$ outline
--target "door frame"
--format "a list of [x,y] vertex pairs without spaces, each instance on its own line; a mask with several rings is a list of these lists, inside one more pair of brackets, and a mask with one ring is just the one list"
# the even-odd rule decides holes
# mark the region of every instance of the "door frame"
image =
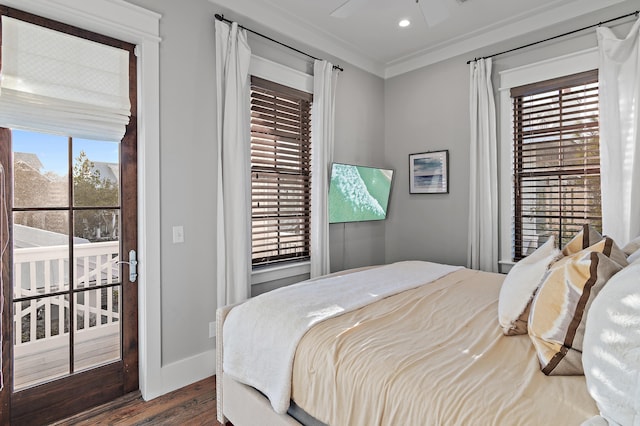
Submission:
[[[157,183],[160,177],[159,142],[159,26],[161,15],[123,1],[97,0],[90,2],[83,0],[0,0],[1,4],[69,24],[125,41],[136,45],[138,76],[138,87],[137,92],[139,117],[138,122],[138,195],[139,307],[138,311],[139,325],[139,385],[145,399],[150,399],[166,392],[162,378],[160,313],[160,198]],[[9,393],[2,390],[0,394],[0,411],[5,415],[9,415]],[[8,302],[6,298],[2,319],[11,321]],[[12,342],[10,336],[3,336],[3,354]],[[5,377],[9,376],[9,365],[2,366]],[[5,270],[11,259],[3,258]]]
[[[2,394],[9,394],[10,415],[3,411],[2,420],[23,424],[42,424],[57,420],[109,401],[139,388],[138,329],[138,283],[129,281],[129,264],[124,256],[131,250],[138,251],[137,212],[138,187],[137,180],[137,63],[133,44],[16,9],[0,5],[1,15],[124,50],[128,52],[129,76],[130,119],[120,145],[118,161],[120,165],[119,189],[120,195],[120,256],[121,261],[120,288],[121,295],[120,304],[120,347],[121,357],[117,361],[66,376],[22,390],[14,391],[14,377],[12,373],[6,374],[7,387]],[[6,249],[4,256],[10,261],[12,257],[13,226],[11,201],[14,197],[11,192],[13,177],[11,159],[12,146],[10,130],[3,129],[2,157],[4,161],[5,197],[2,210],[6,215],[0,225],[9,232],[2,244]],[[13,262],[8,262],[9,267],[2,270],[3,294],[6,301],[3,311],[3,343],[8,341],[9,351],[3,351],[3,364],[7,363],[8,370],[13,370],[14,352],[13,307],[12,292]],[[73,318],[70,327],[70,342],[73,347]],[[75,307],[70,314],[75,316]],[[70,194],[69,200],[70,206],[72,202]],[[70,304],[73,296],[70,292]],[[5,335],[11,336],[4,340]]]

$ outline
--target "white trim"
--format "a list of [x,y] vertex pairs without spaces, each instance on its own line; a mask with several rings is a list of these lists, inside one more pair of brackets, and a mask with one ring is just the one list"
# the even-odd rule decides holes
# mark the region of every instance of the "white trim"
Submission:
[[269,267],[262,269],[253,270],[251,276],[251,285],[255,285],[287,278],[300,275],[309,274],[310,272],[310,261],[303,261],[305,262],[288,263],[280,265]]
[[261,57],[253,54],[251,58],[249,74],[302,91],[309,93],[313,93],[313,76],[267,59]]
[[598,52],[596,47],[584,50],[526,65],[506,70],[499,73],[500,77],[500,90],[508,90],[515,87],[556,78],[598,68]]
[[132,4],[122,0],[93,0],[89,1],[73,0],[2,0],[2,4],[21,10],[73,25],[129,42],[140,42],[142,39],[160,42],[159,29],[159,22],[161,15],[157,13]]
[[[160,177],[159,144],[159,22],[161,15],[121,0],[1,0],[4,5],[66,23],[135,44],[138,61],[138,217],[139,284],[139,340],[140,388],[144,399],[149,399],[167,392],[161,362],[160,245],[160,191],[157,183]],[[186,378],[192,377],[185,373]]]
[[503,71],[499,73],[500,79],[500,126],[499,151],[499,222],[500,232],[499,253],[500,265],[505,266],[512,264],[513,207],[513,127],[510,89],[516,87],[591,70],[598,68],[598,55],[597,48],[593,48]]
[[143,398],[147,401],[154,398],[204,379],[215,374],[216,356],[216,351],[212,349],[190,357],[162,366],[161,373],[158,378],[159,385]]

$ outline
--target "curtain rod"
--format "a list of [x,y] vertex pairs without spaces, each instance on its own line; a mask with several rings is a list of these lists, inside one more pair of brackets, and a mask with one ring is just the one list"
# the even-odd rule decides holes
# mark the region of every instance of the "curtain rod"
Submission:
[[571,31],[542,40],[534,42],[521,46],[497,53],[467,61],[467,64],[481,59],[485,59],[494,57],[539,44],[559,38],[567,36],[588,29],[601,26],[601,25],[622,19],[635,15],[637,18],[640,13],[640,10],[636,10],[636,11],[614,18]]
[[[321,60],[316,57],[298,49],[283,43],[265,35],[238,24],[239,27],[258,36],[262,37],[268,40],[295,51],[306,56],[315,60]],[[224,15],[218,14],[214,14],[215,18],[220,21],[226,22],[231,24],[233,22],[228,19],[224,18]],[[333,65],[333,69],[336,69],[340,71],[344,71],[344,69],[337,65]]]

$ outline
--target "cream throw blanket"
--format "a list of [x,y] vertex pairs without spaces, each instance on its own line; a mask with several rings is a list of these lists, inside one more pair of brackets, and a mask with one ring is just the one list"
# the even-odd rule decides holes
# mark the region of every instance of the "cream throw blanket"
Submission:
[[275,411],[281,414],[287,412],[290,402],[293,359],[299,341],[312,326],[322,321],[360,308],[381,299],[433,281],[462,267],[415,261],[406,261],[369,269],[355,273],[324,277],[281,288],[249,300],[231,310],[224,323],[223,330],[224,351],[223,370],[234,379],[257,389],[268,397]]

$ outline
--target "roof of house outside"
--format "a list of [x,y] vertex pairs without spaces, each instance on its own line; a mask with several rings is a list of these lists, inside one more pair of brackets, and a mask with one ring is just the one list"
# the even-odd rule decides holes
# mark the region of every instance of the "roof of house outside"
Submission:
[[[17,224],[13,224],[13,239],[15,248],[42,247],[48,246],[65,245],[69,243],[69,239],[68,235],[54,232],[32,227]],[[74,244],[80,244],[89,243],[90,241],[84,238],[74,237]]]
[[37,154],[31,153],[18,152],[14,152],[14,162],[22,162],[30,166],[39,171],[44,167],[40,160]]

